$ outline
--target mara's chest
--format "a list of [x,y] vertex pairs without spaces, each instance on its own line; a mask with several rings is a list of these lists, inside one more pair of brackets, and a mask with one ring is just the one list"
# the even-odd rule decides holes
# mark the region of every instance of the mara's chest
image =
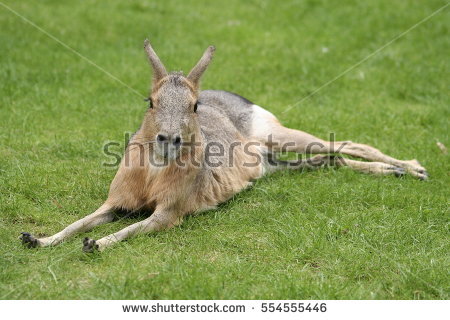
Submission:
[[173,209],[184,215],[215,207],[250,185],[252,181],[261,177],[264,171],[260,153],[256,149],[246,153],[244,148],[235,148],[231,157],[211,159],[202,158],[200,161],[186,165],[181,165],[175,161],[165,166],[135,165],[121,166],[112,183],[110,189],[109,200],[117,207],[132,210],[144,208],[153,208],[160,206]]

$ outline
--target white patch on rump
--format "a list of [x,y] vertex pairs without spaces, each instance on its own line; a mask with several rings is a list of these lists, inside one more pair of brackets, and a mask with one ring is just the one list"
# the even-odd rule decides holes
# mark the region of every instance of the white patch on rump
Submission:
[[[252,105],[253,110],[251,126],[250,135],[253,139],[257,140],[261,144],[257,148],[259,152],[263,157],[270,152],[265,144],[268,141],[269,137],[277,127],[281,125],[276,117],[270,112],[257,105]],[[260,175],[262,176],[267,172],[267,164],[264,160],[261,169]]]
[[263,139],[265,141],[270,133],[271,133],[275,125],[279,124],[279,122],[275,116],[270,112],[257,105],[252,105],[253,110],[252,119],[251,130],[250,135],[259,139]]

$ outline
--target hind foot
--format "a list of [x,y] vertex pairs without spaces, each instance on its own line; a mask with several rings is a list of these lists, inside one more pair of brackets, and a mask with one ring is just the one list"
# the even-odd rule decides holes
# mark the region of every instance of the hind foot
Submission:
[[421,166],[419,162],[415,159],[412,159],[414,160],[404,161],[405,166],[401,166],[406,169],[410,174],[421,180],[427,180],[428,178],[428,174],[425,168]]

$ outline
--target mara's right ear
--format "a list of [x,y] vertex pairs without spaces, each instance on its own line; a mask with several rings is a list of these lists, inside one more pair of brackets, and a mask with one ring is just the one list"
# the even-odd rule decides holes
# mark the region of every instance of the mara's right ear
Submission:
[[153,49],[148,39],[147,38],[144,42],[144,48],[147,54],[148,58],[153,70],[153,84],[155,84],[160,80],[169,74],[167,73],[166,69],[157,55]]
[[194,68],[191,70],[187,77],[187,79],[191,81],[193,85],[197,88],[199,87],[199,80],[211,61],[215,50],[215,46],[209,46],[206,50],[201,58]]

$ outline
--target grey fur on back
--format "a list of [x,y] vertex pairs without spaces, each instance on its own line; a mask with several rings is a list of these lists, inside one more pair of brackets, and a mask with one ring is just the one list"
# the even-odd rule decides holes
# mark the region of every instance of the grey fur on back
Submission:
[[205,90],[200,93],[198,101],[199,101],[199,105],[198,110],[200,125],[202,129],[224,130],[225,123],[220,123],[224,121],[223,117],[228,118],[236,129],[244,136],[248,136],[250,132],[253,111],[252,107],[253,103],[245,98],[230,92],[219,90]]

